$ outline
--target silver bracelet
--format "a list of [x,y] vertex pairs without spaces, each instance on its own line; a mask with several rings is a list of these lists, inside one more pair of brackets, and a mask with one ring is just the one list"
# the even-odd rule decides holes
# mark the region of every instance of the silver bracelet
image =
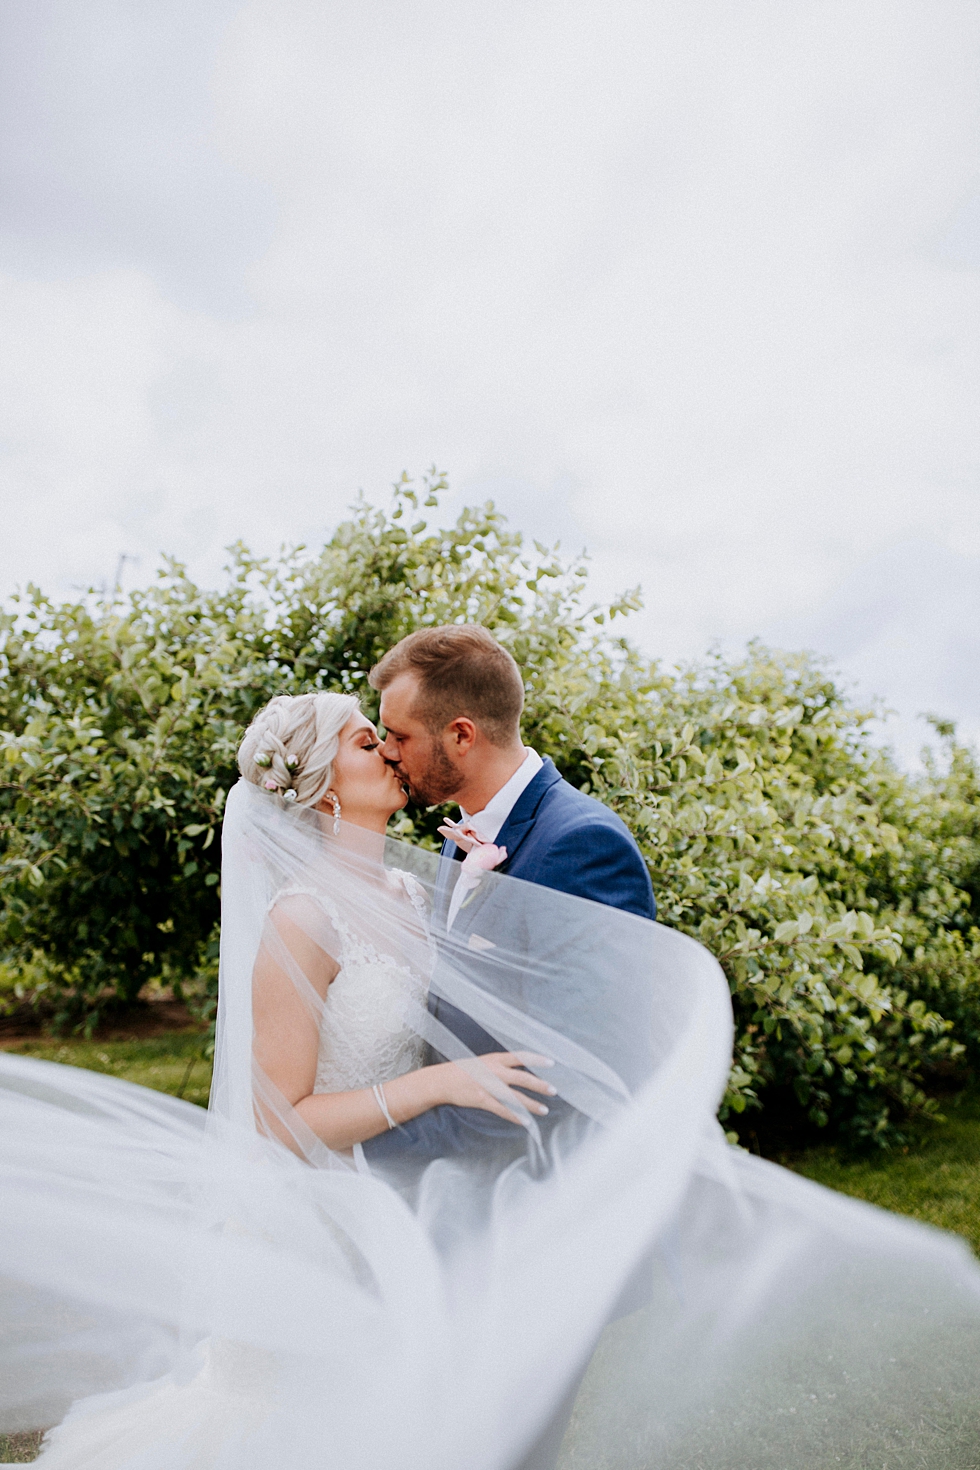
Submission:
[[388,1107],[383,1087],[383,1084],[374,1084],[372,1087],[372,1092],[377,1103],[386,1121],[389,1130],[393,1129],[397,1126],[392,1116]]

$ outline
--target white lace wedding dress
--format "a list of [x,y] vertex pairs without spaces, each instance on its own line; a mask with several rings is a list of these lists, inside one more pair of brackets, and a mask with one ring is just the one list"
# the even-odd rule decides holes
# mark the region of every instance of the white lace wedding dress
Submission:
[[[310,894],[326,911],[339,937],[341,968],[328,990],[322,1016],[314,1092],[323,1093],[363,1088],[392,1079],[423,1065],[425,1046],[406,1016],[406,1000],[426,1004],[426,979],[407,964],[400,964],[391,956],[380,953],[368,935],[357,933],[335,906],[326,904],[322,896]],[[425,897],[415,878],[401,870],[390,870],[391,886],[402,887],[423,925],[426,921]]]

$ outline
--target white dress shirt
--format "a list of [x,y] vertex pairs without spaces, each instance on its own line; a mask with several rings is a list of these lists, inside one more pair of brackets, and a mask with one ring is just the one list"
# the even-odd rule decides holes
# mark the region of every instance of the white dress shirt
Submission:
[[[527,748],[524,761],[504,785],[491,799],[483,810],[474,814],[468,814],[461,806],[460,811],[460,822],[473,828],[484,842],[493,843],[510,815],[519,798],[543,766],[542,758],[532,748]],[[454,886],[447,918],[447,929],[451,928],[459,911],[464,895],[463,886],[457,882]]]

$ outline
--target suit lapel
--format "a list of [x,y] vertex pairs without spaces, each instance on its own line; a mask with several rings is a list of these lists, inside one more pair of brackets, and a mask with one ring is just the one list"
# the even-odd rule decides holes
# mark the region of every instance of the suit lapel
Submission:
[[[531,832],[542,801],[547,792],[562,779],[552,761],[546,757],[540,770],[519,798],[494,841],[496,845],[507,849],[507,860],[495,871],[501,874],[507,873],[518,850]],[[485,904],[493,901],[494,885],[481,884],[463,901],[453,928],[453,934],[461,936],[470,933]],[[443,913],[443,926],[448,913],[449,901],[447,897]],[[464,855],[456,849],[459,857]]]
[[[550,758],[545,757],[541,769],[524,790],[495,838],[495,844],[507,848],[507,859],[498,871],[506,873],[517,851],[531,830],[540,804],[548,790],[562,779]],[[462,862],[465,852],[448,838],[442,845],[434,899],[434,917],[440,929],[445,929],[451,897],[457,875],[449,863]]]
[[540,804],[548,790],[562,779],[550,758],[545,757],[541,769],[523,792],[503,825],[495,840],[497,845],[507,848],[507,860],[498,871],[506,872],[513,860],[516,853],[532,828]]

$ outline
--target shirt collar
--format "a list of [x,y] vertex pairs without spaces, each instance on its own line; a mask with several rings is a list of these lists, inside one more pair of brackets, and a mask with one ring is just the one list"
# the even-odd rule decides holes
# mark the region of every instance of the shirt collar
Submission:
[[481,812],[470,814],[460,807],[462,821],[474,827],[483,841],[493,843],[521,795],[543,766],[542,757],[532,748],[527,748],[524,761],[499,791],[494,795]]

